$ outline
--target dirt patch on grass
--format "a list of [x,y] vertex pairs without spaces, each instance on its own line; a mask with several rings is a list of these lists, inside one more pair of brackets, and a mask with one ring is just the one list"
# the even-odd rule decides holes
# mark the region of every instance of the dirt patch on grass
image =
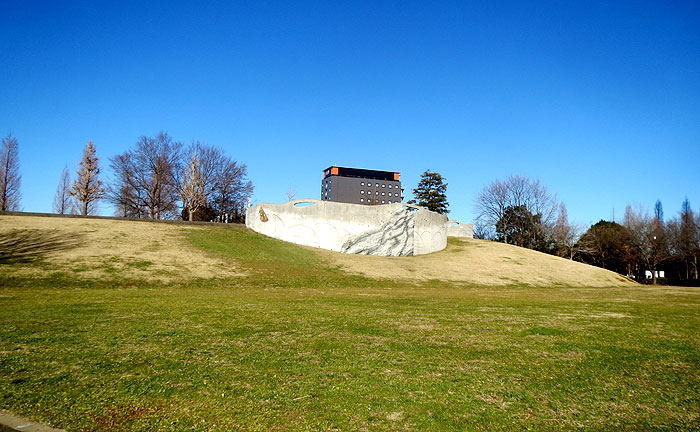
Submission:
[[22,275],[44,275],[48,272],[64,272],[79,278],[97,278],[109,276],[166,281],[199,278],[226,277],[242,275],[233,263],[211,256],[189,245],[185,239],[187,232],[201,227],[129,221],[71,218],[55,218],[31,216],[0,216],[0,241],[3,245],[3,273]]
[[481,285],[579,286],[596,287],[635,285],[635,283],[614,272],[573,261],[523,248],[490,241],[470,239],[450,239],[446,250],[430,254],[411,257],[382,257],[344,254],[315,249],[326,261],[346,271],[374,278],[405,279],[424,281],[435,280],[464,282]]

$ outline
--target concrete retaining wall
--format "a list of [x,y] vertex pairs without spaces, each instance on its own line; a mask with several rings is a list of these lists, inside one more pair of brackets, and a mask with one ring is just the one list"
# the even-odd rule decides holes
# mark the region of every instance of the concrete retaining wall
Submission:
[[342,252],[388,256],[420,255],[444,249],[446,245],[447,229],[447,217],[416,206],[399,203],[374,206],[370,206],[306,199],[280,204],[264,203],[249,207],[246,214],[246,225],[257,232],[289,242]]
[[447,235],[451,237],[474,238],[473,231],[473,224],[463,224],[456,220],[449,220],[447,223]]

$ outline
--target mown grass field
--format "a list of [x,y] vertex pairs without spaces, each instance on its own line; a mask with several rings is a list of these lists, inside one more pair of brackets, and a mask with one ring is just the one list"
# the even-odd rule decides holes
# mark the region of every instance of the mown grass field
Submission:
[[[237,269],[236,276],[161,281],[134,278],[128,267],[99,278],[79,277],[66,266],[56,269],[38,252],[29,257],[0,254],[0,408],[71,431],[368,430],[462,431],[467,430],[699,430],[700,425],[700,293],[697,289],[630,286],[605,288],[509,286],[475,286],[457,282],[374,279],[345,273],[314,251],[269,239],[241,228],[200,226],[185,232],[187,244]],[[9,271],[26,265],[40,270],[39,274]]]

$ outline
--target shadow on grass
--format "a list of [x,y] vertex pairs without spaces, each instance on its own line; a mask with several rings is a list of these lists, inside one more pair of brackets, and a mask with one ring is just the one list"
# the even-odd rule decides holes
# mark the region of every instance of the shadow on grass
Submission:
[[37,260],[47,253],[72,249],[79,246],[83,241],[83,235],[75,233],[58,233],[46,231],[26,230],[13,230],[8,232],[0,233],[0,265],[4,264],[29,263]]

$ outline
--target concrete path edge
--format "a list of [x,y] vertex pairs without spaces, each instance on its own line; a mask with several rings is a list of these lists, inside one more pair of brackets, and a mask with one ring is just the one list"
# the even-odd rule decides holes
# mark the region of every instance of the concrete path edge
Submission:
[[44,424],[39,423],[17,416],[6,411],[0,410],[0,432],[67,432],[62,429],[56,429]]

